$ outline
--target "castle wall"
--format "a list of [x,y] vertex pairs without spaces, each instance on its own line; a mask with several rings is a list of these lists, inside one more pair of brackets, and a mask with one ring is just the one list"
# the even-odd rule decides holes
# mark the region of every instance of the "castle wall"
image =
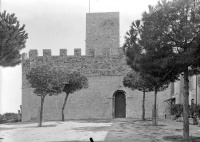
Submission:
[[[31,68],[39,65],[46,64],[62,69],[68,72],[77,71],[88,77],[89,81],[89,88],[85,90],[82,90],[71,95],[66,106],[66,111],[65,111],[67,119],[77,119],[100,118],[112,118],[112,96],[115,90],[117,92],[117,86],[122,83],[122,79],[125,74],[129,69],[126,64],[125,59],[119,50],[118,55],[119,56],[107,54],[107,56],[81,56],[81,50],[75,49],[75,56],[68,56],[62,53],[67,50],[62,49],[60,52],[60,56],[51,56],[51,50],[44,49],[43,52],[43,56],[38,56],[37,50],[31,50],[28,58],[26,54],[23,54],[22,68],[23,72],[22,78],[23,82],[22,86],[22,109],[23,121],[33,120],[37,119],[40,102],[40,98],[33,93],[33,89],[30,88],[30,85],[26,79],[25,75]],[[63,102],[64,98],[64,94],[57,96],[46,97],[44,107],[44,118],[51,120],[60,120],[60,112]],[[90,107],[90,105],[95,105],[94,107]],[[97,101],[94,103],[92,102]]]
[[[113,96],[116,91],[121,90],[125,91],[126,99],[126,118],[141,118],[142,112],[142,97],[143,93],[139,91],[133,91],[128,88],[123,87],[122,82],[124,76],[96,76],[94,77],[88,77],[89,81],[89,88],[81,90],[70,95],[67,102],[64,113],[65,113],[65,119],[110,119],[114,118],[114,108],[113,106],[114,100]],[[43,115],[44,120],[61,120],[61,109],[65,95],[64,93],[57,96],[48,96],[45,98]],[[31,93],[28,94],[29,96],[27,100],[25,100],[29,102],[26,110],[24,104],[23,107],[24,111],[28,114],[23,117],[23,121],[36,120],[38,116],[38,112],[40,104],[40,97],[35,95],[33,92],[33,89],[31,89]],[[170,92],[170,88],[165,91],[158,93],[158,114],[161,118],[167,113],[165,109],[167,105],[164,101],[169,98]],[[146,93],[146,118],[151,118],[152,114],[152,109],[154,98],[154,92],[149,92],[151,93]]]
[[[112,76],[108,77],[109,76],[102,77],[98,76],[100,77],[89,77],[89,88],[85,89],[79,91],[69,95],[66,106],[65,111],[65,118],[68,119],[91,119],[89,118],[107,119],[112,118],[112,100],[113,90],[117,90],[118,86],[121,81],[121,76],[116,77]],[[65,95],[64,93],[57,96],[48,96],[45,98],[44,109],[44,119],[49,120],[60,120],[61,118],[61,110]],[[38,114],[38,110],[39,104],[31,103],[29,107],[30,109],[31,107],[31,119],[36,119]],[[36,95],[32,93],[29,95],[32,95],[32,100],[36,100],[41,98],[37,96]]]

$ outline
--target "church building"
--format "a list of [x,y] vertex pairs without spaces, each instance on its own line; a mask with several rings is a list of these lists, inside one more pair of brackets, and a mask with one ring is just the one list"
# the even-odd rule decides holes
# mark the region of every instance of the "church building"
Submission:
[[[43,56],[38,56],[37,50],[30,50],[29,55],[23,52],[22,59],[22,121],[32,121],[38,118],[40,102],[40,97],[33,93],[33,90],[26,79],[26,72],[32,67],[44,64],[48,64],[58,68],[64,68],[68,71],[78,71],[87,77],[89,82],[89,88],[81,90],[69,95],[65,109],[65,119],[103,119],[126,118],[141,118],[142,114],[142,92],[136,90],[132,90],[123,86],[123,79],[127,72],[131,70],[126,63],[126,59],[119,44],[120,33],[119,12],[107,12],[103,13],[86,13],[86,55],[81,55],[81,49],[77,48],[74,49],[74,55],[67,55],[67,49],[60,49],[60,56],[53,56],[50,49],[43,49]],[[60,94],[57,96],[48,96],[45,98],[43,116],[44,120],[61,120],[61,110],[63,103],[65,94]],[[171,86],[164,91],[158,93],[157,103],[158,107],[158,116],[163,117],[168,112],[167,108],[168,104],[164,101],[171,97]],[[145,104],[146,112],[146,118],[152,118],[152,111],[154,100],[154,92],[151,92],[146,94],[146,100]]]

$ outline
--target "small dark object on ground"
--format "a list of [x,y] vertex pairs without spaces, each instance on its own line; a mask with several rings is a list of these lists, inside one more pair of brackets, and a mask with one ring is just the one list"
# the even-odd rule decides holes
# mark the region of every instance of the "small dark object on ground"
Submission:
[[90,138],[90,142],[94,142],[92,138]]
[[[139,125],[142,126],[154,126],[151,124],[141,124],[143,125]],[[158,126],[166,126],[168,125],[157,124],[159,125],[155,125]]]
[[182,132],[184,130],[182,129],[175,129],[175,131]]
[[190,137],[189,141],[185,141],[182,136],[178,135],[173,135],[175,136],[164,136],[163,139],[168,141],[177,142],[200,142],[200,137],[190,136]]

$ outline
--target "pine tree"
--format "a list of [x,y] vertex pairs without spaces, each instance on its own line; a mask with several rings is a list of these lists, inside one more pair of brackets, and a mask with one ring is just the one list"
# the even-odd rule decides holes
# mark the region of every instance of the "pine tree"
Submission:
[[[138,43],[141,42],[139,37],[143,35],[141,33],[143,26],[142,28],[141,22],[140,20],[136,20],[136,21],[132,23],[131,28],[126,34],[125,39],[126,39],[124,44],[123,47],[125,54],[127,58],[127,64],[136,72],[145,77],[145,81],[150,84],[152,85],[148,87],[154,87],[149,89],[154,91],[154,101],[152,119],[152,125],[156,126],[157,124],[156,114],[157,112],[157,92],[165,90],[168,86],[170,82],[170,79],[165,77],[166,76],[157,76],[155,77],[150,74],[149,74],[152,70],[149,69],[152,67],[152,60],[151,58],[143,62],[140,60],[144,59],[143,60],[147,58],[144,54],[146,52],[144,48]],[[151,67],[147,70],[144,67]],[[156,71],[155,74],[159,73],[157,69]],[[141,67],[143,64],[141,63],[144,63],[144,65],[143,68]],[[165,75],[169,73],[167,72],[163,73],[165,74]],[[148,73],[147,73],[146,71],[148,71]]]
[[0,13],[0,66],[5,67],[12,67],[18,65],[20,62],[21,64],[21,58],[20,49],[21,51],[24,47],[25,48],[26,39],[28,38],[28,34],[24,31],[25,26],[24,24],[21,28],[19,22],[15,16],[15,14],[7,14],[5,10],[3,13]]
[[145,75],[141,75],[141,74],[134,71],[131,71],[127,73],[123,80],[123,84],[124,86],[132,89],[133,90],[138,90],[142,92],[143,92],[142,109],[142,120],[145,120],[145,93],[148,92],[153,91],[154,89],[153,85],[151,84],[151,80],[152,81],[150,77]]
[[73,71],[75,72],[68,72],[60,70],[57,70],[55,74],[54,78],[56,81],[56,85],[54,85],[54,89],[55,88],[60,91],[65,93],[66,95],[63,104],[61,113],[62,117],[61,117],[63,122],[65,118],[64,114],[64,111],[67,101],[69,95],[72,94],[77,91],[86,88],[88,88],[88,81],[87,77],[83,75],[79,72]]
[[52,67],[51,67],[47,65],[43,65],[39,66],[36,66],[32,68],[27,72],[26,77],[30,85],[30,87],[34,89],[34,94],[41,97],[40,112],[38,126],[41,127],[42,125],[43,111],[43,107],[45,99],[45,98],[48,94],[49,96],[56,95],[57,95],[62,92],[61,91],[59,88],[55,88],[54,86],[58,86],[57,84],[57,80],[55,80],[55,77],[56,75]]

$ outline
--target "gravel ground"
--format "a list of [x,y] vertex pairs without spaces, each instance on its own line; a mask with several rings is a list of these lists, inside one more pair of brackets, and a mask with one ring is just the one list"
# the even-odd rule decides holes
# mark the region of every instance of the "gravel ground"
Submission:
[[[176,122],[171,120],[167,120],[161,119],[158,122],[158,126],[151,126],[151,121],[148,120],[144,122],[140,120],[132,119],[114,119],[110,120],[70,120],[63,122],[58,122],[54,121],[48,122],[43,122],[43,127],[37,127],[37,123],[29,123],[5,124],[0,124],[0,142],[89,142],[89,138],[92,137],[95,142],[170,142],[162,138],[165,136],[173,136],[182,135],[183,131],[182,130],[182,122]],[[200,136],[200,128],[196,125],[190,125],[190,136]]]

